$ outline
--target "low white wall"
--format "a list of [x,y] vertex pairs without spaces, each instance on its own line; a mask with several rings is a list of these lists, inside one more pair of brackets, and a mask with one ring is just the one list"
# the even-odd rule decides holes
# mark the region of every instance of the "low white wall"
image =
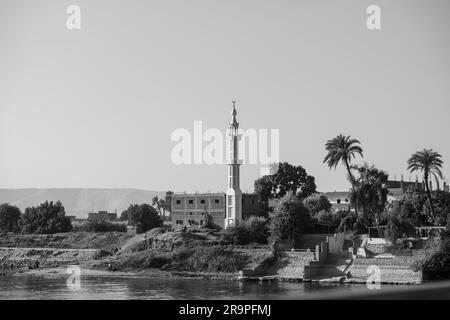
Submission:
[[344,243],[344,233],[336,233],[338,234],[334,234],[334,236],[329,236],[327,237],[328,247],[328,251],[331,253],[338,253],[342,252]]

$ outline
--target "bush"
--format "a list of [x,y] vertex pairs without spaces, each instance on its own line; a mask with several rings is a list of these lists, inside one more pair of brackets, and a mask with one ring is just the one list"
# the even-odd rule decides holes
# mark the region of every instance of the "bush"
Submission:
[[60,201],[55,203],[46,201],[47,202],[43,203],[36,207],[30,207],[25,209],[25,212],[22,216],[19,222],[22,233],[49,234],[63,232],[68,232],[72,230],[72,225],[70,219],[65,216],[65,210]]
[[79,225],[78,225],[73,228],[73,231],[78,232],[127,232],[127,226],[123,223],[114,223],[106,221],[89,221],[83,224]]
[[235,226],[227,228],[223,233],[222,237],[225,242],[230,243],[237,245],[245,245],[254,242],[262,244],[266,244],[269,234],[268,229],[267,222],[266,218],[253,216],[241,222],[238,222]]
[[450,267],[450,235],[448,230],[439,236],[429,238],[425,250],[425,255],[422,257],[414,261],[412,267],[414,271],[449,271]]
[[242,269],[246,262],[244,257],[233,251],[233,249],[226,248],[223,246],[215,246],[211,247],[207,246],[200,246],[193,249],[193,254],[189,256],[182,266],[188,270],[195,271],[218,272],[236,272]]
[[247,262],[248,258],[240,253],[235,251],[231,248],[220,246],[206,246],[198,244],[187,245],[177,248],[170,252],[159,253],[150,250],[134,253],[130,255],[124,255],[118,260],[114,262],[114,269],[119,270],[127,269],[164,268],[198,272],[236,272],[243,269]]

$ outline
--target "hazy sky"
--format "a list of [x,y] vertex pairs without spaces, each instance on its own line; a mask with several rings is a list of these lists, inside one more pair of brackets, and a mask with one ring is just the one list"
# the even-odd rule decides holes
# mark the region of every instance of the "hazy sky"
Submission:
[[[205,128],[225,129],[229,120],[231,100],[238,99],[238,120],[243,128],[280,128],[280,160],[301,165],[315,177],[319,191],[348,190],[344,169],[330,170],[322,163],[326,140],[340,133],[349,134],[361,140],[366,161],[399,177],[403,173],[407,180],[406,161],[412,153],[425,147],[439,151],[446,162],[444,172],[449,177],[450,149],[450,4],[449,0],[343,1],[182,0],[140,1],[80,1],[0,0],[0,188],[57,187],[141,188],[155,190],[217,191],[226,189],[226,168],[222,165],[174,165],[169,155],[175,143],[170,140],[171,133],[179,127],[193,131],[194,120],[202,120]],[[369,31],[366,27],[366,7],[372,4],[381,6],[382,31]],[[69,31],[66,27],[66,8],[73,3],[81,7],[81,30]],[[244,191],[253,189],[253,181],[259,177],[259,165],[243,166],[241,184]]]

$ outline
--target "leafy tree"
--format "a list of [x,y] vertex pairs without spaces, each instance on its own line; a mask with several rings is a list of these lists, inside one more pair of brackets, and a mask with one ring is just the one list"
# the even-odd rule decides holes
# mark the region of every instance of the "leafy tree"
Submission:
[[[163,198],[159,199],[158,196],[154,196],[152,200],[152,206],[156,208],[158,210],[159,214],[160,215],[165,216],[166,210],[168,210],[170,207],[169,203],[166,202],[166,198]],[[171,199],[171,194],[170,197]]]
[[139,205],[135,204],[129,206],[125,214],[128,218],[128,225],[136,227],[138,233],[142,233],[147,231],[156,227],[160,227],[162,225],[162,221],[156,209],[148,204],[143,204]]
[[275,165],[275,169],[273,174],[264,176],[256,180],[254,184],[255,192],[259,197],[260,199],[275,198],[281,198],[289,192],[292,192],[299,197],[304,198],[317,191],[316,190],[315,178],[307,174],[306,170],[301,166],[294,166],[286,162]]
[[126,221],[128,220],[128,216],[127,215],[128,211],[127,210],[123,210],[125,211],[122,211],[119,219],[121,220],[119,221]]
[[322,194],[316,193],[310,195],[303,200],[303,204],[304,204],[306,208],[308,208],[314,218],[317,214],[322,211],[327,212],[332,208],[331,204],[326,196]]
[[275,215],[271,219],[269,228],[272,241],[283,240],[289,241],[292,246],[299,240],[303,231],[310,225],[311,219],[309,211],[303,204],[301,200],[296,197],[293,192],[288,192],[284,197],[279,200],[274,210]]
[[407,205],[405,205],[405,202],[394,202],[392,206],[388,210],[388,236],[393,241],[406,235],[409,236],[413,235],[415,231],[415,226],[417,222],[416,218],[408,211]]
[[339,163],[342,162],[347,170],[349,180],[353,187],[355,180],[351,170],[350,166],[352,159],[359,155],[363,158],[363,150],[359,145],[360,141],[356,139],[353,139],[349,136],[345,136],[339,133],[339,135],[331,139],[326,142],[325,147],[328,152],[323,161],[325,163],[331,168],[336,168]]
[[407,162],[408,166],[408,170],[411,172],[419,171],[423,172],[426,187],[426,191],[432,216],[435,220],[437,219],[435,211],[433,206],[432,201],[431,193],[429,183],[430,176],[433,176],[438,183],[438,178],[443,178],[442,171],[441,171],[443,163],[442,159],[440,154],[436,152],[431,149],[424,149],[415,153],[409,158]]
[[46,201],[38,206],[26,208],[19,222],[22,232],[22,233],[49,234],[61,232],[68,232],[72,230],[72,225],[70,219],[65,216],[65,210],[60,201],[55,203]]
[[388,190],[385,185],[388,179],[388,174],[385,172],[365,163],[364,165],[352,167],[360,174],[358,178],[354,180],[354,188],[351,193],[351,202],[360,209],[362,210],[365,227],[368,227],[374,220],[377,226],[380,224],[380,214],[384,211],[387,199]]
[[162,214],[161,209],[160,201],[159,200],[158,196],[154,196],[152,199],[152,206],[158,210],[160,216]]
[[18,223],[21,213],[19,208],[15,206],[5,203],[0,205],[0,232],[12,232],[17,231],[19,226]]
[[254,190],[257,195],[258,195],[260,201],[261,200],[268,199],[272,197],[272,179],[271,175],[266,175],[254,181]]

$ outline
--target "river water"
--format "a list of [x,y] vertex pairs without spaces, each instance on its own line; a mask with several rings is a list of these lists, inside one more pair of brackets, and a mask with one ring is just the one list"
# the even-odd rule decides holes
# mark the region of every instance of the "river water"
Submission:
[[368,292],[366,285],[346,284],[293,283],[283,282],[241,282],[229,280],[168,279],[92,276],[82,276],[79,287],[67,286],[67,278],[63,275],[59,276],[25,275],[17,275],[13,276],[0,276],[0,300],[11,299],[138,299],[260,299],[299,299],[338,293],[346,294],[355,291]]

